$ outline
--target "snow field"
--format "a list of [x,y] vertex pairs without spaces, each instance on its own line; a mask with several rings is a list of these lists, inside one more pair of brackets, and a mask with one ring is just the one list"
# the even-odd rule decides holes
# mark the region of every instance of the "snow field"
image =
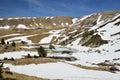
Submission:
[[19,73],[28,75],[33,76],[45,78],[50,79],[57,79],[72,80],[119,80],[120,78],[120,74],[116,74],[108,72],[103,71],[99,71],[87,70],[76,67],[62,62],[58,62],[56,63],[52,63],[40,64],[36,64],[38,65],[33,64],[21,66],[22,65],[16,66],[9,64],[5,64],[4,67],[10,67],[10,69],[11,71]]
[[24,51],[18,51],[16,52],[5,52],[4,54],[0,54],[0,59],[4,59],[4,57],[8,58],[12,58],[12,57],[16,59],[17,58],[23,58],[23,57],[28,55],[29,53],[31,56],[38,55],[38,53],[36,52]]

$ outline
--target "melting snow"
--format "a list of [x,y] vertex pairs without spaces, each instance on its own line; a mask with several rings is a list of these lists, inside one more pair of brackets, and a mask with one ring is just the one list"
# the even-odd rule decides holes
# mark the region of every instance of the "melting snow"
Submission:
[[73,18],[75,19],[72,19],[73,24],[76,23],[76,22],[78,18]]
[[15,28],[24,29],[29,29],[29,28],[22,24],[20,24]]
[[23,35],[21,34],[10,34],[8,35],[0,36],[0,38],[9,37],[10,36],[14,36]]
[[47,20],[49,17],[46,17]]
[[11,27],[7,25],[5,26],[0,26],[0,29],[9,29]]
[[87,15],[82,17],[80,20],[82,21],[91,16],[95,14],[90,14],[92,15]]
[[0,18],[0,20],[3,20],[3,18]]
[[64,23],[67,25],[69,25],[69,23]]
[[77,32],[77,30],[72,30],[74,31],[69,32],[69,34]]
[[50,43],[54,35],[50,35],[50,36],[43,38],[40,42],[40,44],[45,43]]
[[[111,34],[116,34],[114,33],[120,32],[120,24],[119,26],[115,26],[114,24],[120,21],[120,19],[119,19],[114,22],[112,22],[99,29],[98,28],[99,34],[100,35],[101,35],[102,39],[105,40],[111,40],[112,39]],[[101,32],[104,31],[106,32]],[[102,33],[103,34],[101,34],[101,33]]]
[[16,58],[23,58],[23,56],[27,56],[29,53],[31,56],[38,55],[37,52],[24,51],[20,51],[18,52],[5,52],[4,54],[0,54],[0,59],[4,59],[4,57],[9,58],[13,58],[11,57]]
[[6,40],[6,42],[9,41],[19,40],[20,41],[24,41],[30,44],[32,44],[32,41],[30,39],[29,41],[27,37],[30,37],[38,35],[36,34],[33,35],[23,36],[11,38]]
[[97,25],[99,25],[103,23],[105,21],[100,21],[100,20],[102,16],[100,13],[97,20]]
[[56,25],[56,23],[53,23],[53,25]]
[[64,26],[64,23],[61,23],[62,26]]
[[50,35],[49,36],[42,39],[41,39],[39,43],[41,44],[44,43],[50,43],[54,36],[55,37],[59,37],[61,35],[59,34],[63,29],[59,30],[53,30],[48,32]]
[[51,19],[55,18],[53,17],[53,16],[49,18]]
[[99,71],[87,70],[76,67],[62,62],[56,62],[58,63],[53,63],[39,64],[35,65],[35,64],[26,65],[22,66],[23,65],[16,66],[9,64],[4,64],[4,67],[8,67],[11,69],[9,70],[15,72],[28,75],[33,76],[45,78],[50,79],[57,79],[72,80],[119,80],[120,78],[120,73],[118,72],[117,72],[118,74],[107,72],[103,71]]
[[[97,24],[90,29],[90,30],[94,30],[98,28],[99,28],[99,26],[103,25],[109,22],[114,20],[115,19],[120,16],[120,14],[116,16],[111,20],[106,21],[108,22],[100,21],[100,20],[102,16],[102,15],[99,14],[98,21],[97,19]],[[113,23],[112,21],[111,24]],[[108,23],[108,25],[109,25],[109,24]],[[113,26],[114,26],[114,25],[113,24]]]

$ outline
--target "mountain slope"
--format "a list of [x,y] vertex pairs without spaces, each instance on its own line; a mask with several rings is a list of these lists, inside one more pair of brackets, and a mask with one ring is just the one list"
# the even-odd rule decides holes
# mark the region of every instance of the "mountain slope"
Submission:
[[1,18],[0,21],[0,28],[3,28],[10,29],[8,28],[13,29],[19,28],[28,29],[33,29],[42,28],[46,28],[47,29],[48,28],[49,29],[57,27],[57,28],[61,27],[65,27],[68,26],[73,23],[72,20],[73,18],[70,16],[57,16],[53,17],[32,17],[34,18],[30,17],[23,17],[9,18]]
[[[13,71],[20,73],[23,73],[27,75],[40,77],[54,79],[66,79],[64,80],[72,79],[76,79],[81,80],[79,79],[91,80],[95,79],[96,80],[119,80],[120,78],[120,47],[120,11],[110,11],[108,12],[104,12],[96,13],[78,18],[74,18],[62,17],[63,19],[60,17],[54,21],[50,18],[46,17],[44,21],[39,20],[37,21],[41,21],[37,23],[35,18],[35,22],[33,17],[32,19],[28,24],[32,24],[33,25],[31,28],[27,23],[25,18],[25,23],[23,18],[22,17],[23,22],[21,23],[18,21],[21,21],[21,18],[17,19],[10,18],[5,21],[6,22],[4,26],[0,26],[0,39],[5,39],[6,44],[8,42],[10,43],[6,46],[7,45],[1,45],[0,43],[0,50],[1,59],[3,59],[3,57],[12,57],[16,58],[17,57],[21,59],[22,59],[23,55],[24,54],[28,54],[28,52],[32,54],[33,53],[37,54],[37,52],[32,51],[36,51],[36,48],[41,45],[48,51],[47,57],[62,58],[62,62],[46,64],[41,64],[35,65],[33,64],[21,66],[22,65],[17,65],[5,64],[6,67],[10,67],[10,70]],[[11,26],[9,24],[9,20],[12,25],[14,25],[10,20],[12,20],[11,19],[16,21],[12,21],[15,22],[18,20],[17,26]],[[11,47],[11,43],[13,40],[16,44],[16,47]],[[41,26],[37,25],[38,26],[34,26],[36,24],[40,24],[40,23],[45,25]],[[68,75],[70,70],[74,73],[70,74],[71,76]],[[65,61],[65,58],[69,58],[71,60]],[[36,74],[32,73],[34,69],[35,71],[36,69]],[[2,24],[2,22],[5,19],[0,19]],[[21,51],[20,53],[24,53],[20,54],[16,51]],[[43,71],[38,71],[38,69],[36,68],[38,68]],[[68,72],[63,75],[64,71]],[[48,74],[46,73],[52,73],[52,75]],[[50,49],[50,46],[52,46],[52,49]],[[46,65],[50,66],[52,67],[47,67]],[[60,74],[55,75],[59,72]],[[18,55],[14,55],[14,53],[16,54]],[[42,75],[38,75],[38,73],[40,74]]]
[[[113,38],[112,36],[114,35],[115,38],[116,35],[119,35],[120,29],[120,25],[119,27],[120,21],[120,11],[114,11],[116,12],[112,11],[114,12],[106,12],[98,13],[90,15],[80,18],[75,22],[77,23],[72,24],[70,28],[70,31],[73,33],[69,33],[68,34],[68,30],[63,34],[66,34],[67,37],[67,34],[69,38],[65,41],[67,45],[68,44],[70,44],[76,39],[74,38],[78,39],[76,38],[81,38],[79,42],[79,44],[83,45],[83,46],[85,45],[91,47],[98,47],[103,44],[105,43],[105,44],[109,42],[110,42],[111,38]],[[94,40],[92,43],[91,40]],[[117,39],[120,37],[116,37]],[[71,31],[73,31],[74,29],[74,32]],[[74,39],[69,39],[72,38]],[[117,34],[115,35],[113,34]],[[99,44],[96,44],[97,43]]]
[[[35,18],[37,17],[32,18],[28,17],[14,18],[1,18],[0,21],[0,29],[2,30],[1,35],[2,36],[9,34],[15,34],[16,32],[21,34],[21,33],[27,36],[28,35],[33,35],[35,36],[30,36],[27,38],[33,42],[30,43],[37,43],[37,44],[42,42],[44,45],[44,42],[47,43],[65,45],[75,45],[71,43],[74,43],[77,39],[77,43],[76,44],[84,46],[94,47],[98,47],[104,44],[108,44],[111,42],[115,43],[115,39],[118,40],[119,40],[120,26],[120,11],[111,11],[107,12],[104,12],[96,13],[78,18],[78,19],[70,17],[71,16],[65,16],[47,17],[43,17]],[[4,32],[10,32],[8,33],[3,33],[3,28],[4,30]],[[49,38],[49,41],[45,41],[43,40],[48,40]],[[12,31],[7,31],[9,29]],[[49,37],[48,39],[46,38]],[[15,39],[10,39],[13,40]]]

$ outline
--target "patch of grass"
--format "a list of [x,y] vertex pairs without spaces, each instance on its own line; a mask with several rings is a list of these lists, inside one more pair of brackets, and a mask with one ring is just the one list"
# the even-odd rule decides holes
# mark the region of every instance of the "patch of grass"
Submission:
[[32,41],[34,43],[39,43],[41,39],[48,36],[50,34],[40,34],[35,36],[29,37],[27,38]]
[[13,31],[5,29],[4,31],[4,29],[0,29],[0,36],[8,35],[9,34],[13,34]]
[[75,66],[85,69],[94,70],[105,71],[109,71],[105,68],[101,67],[96,67],[86,66],[78,64],[79,65],[75,65]]
[[[95,67],[91,66],[87,66],[79,64],[72,64],[68,63],[71,65],[81,68],[91,70],[104,71],[112,72],[115,73],[109,69],[112,67],[104,66],[100,66],[96,67],[98,66]],[[113,66],[112,69],[115,69],[117,71],[119,71],[118,68],[117,70],[115,66],[115,68]]]
[[36,51],[32,49],[22,48],[18,46],[14,47],[11,47],[11,45],[7,45],[7,47],[4,47],[0,46],[0,54],[3,54],[4,52],[8,52],[21,51]]
[[15,65],[21,65],[34,64],[39,64],[44,63],[57,62],[58,60],[50,58],[43,58],[39,57],[41,58],[27,58],[15,59],[14,61],[8,60],[2,60],[6,63],[9,63]]

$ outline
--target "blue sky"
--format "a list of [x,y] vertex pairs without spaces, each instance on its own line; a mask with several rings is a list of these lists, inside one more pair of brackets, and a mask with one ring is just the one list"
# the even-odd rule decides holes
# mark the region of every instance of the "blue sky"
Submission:
[[116,10],[120,10],[120,0],[0,0],[0,17],[9,17],[24,16],[28,17],[29,16],[33,17],[44,16],[61,16],[59,15],[63,16],[66,15],[75,17],[79,17],[81,16],[90,14],[98,12],[107,11]]

